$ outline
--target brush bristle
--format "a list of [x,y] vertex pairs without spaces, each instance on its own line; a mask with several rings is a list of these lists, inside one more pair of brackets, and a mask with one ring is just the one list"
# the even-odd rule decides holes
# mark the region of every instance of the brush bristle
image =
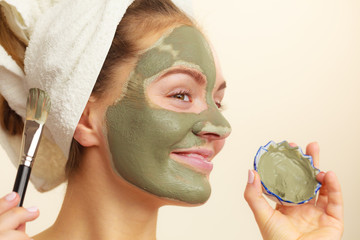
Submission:
[[27,103],[26,120],[34,120],[42,124],[46,122],[48,114],[50,110],[51,104],[50,99],[46,92],[40,89],[36,88],[31,88],[29,91],[28,100],[27,98]]

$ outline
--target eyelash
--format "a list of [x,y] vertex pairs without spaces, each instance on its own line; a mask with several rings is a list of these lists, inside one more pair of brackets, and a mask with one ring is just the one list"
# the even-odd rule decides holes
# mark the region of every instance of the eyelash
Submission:
[[[181,89],[169,94],[169,97],[171,97],[181,101],[183,101],[185,100],[180,99],[175,96],[180,95],[187,95],[189,99],[189,101],[185,101],[186,102],[192,102],[192,98],[191,91],[189,90],[185,90]],[[221,112],[222,111],[226,108],[226,105],[219,101],[215,101],[215,104]]]
[[[181,101],[190,102],[192,102],[192,99],[190,90],[178,90],[174,92],[169,94],[169,98],[170,97],[177,99]],[[180,95],[184,95],[188,96],[189,100],[190,101],[186,101],[182,99],[176,98],[178,97],[175,97]]]

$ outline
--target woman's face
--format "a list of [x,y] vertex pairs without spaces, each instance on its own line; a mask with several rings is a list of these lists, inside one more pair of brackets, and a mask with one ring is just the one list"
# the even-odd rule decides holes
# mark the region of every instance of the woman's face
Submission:
[[109,107],[106,113],[107,134],[109,146],[115,171],[128,182],[144,190],[157,196],[193,204],[203,203],[208,199],[211,191],[208,178],[213,166],[211,160],[222,148],[226,137],[230,134],[231,129],[229,124],[219,111],[224,93],[225,83],[216,68],[211,50],[203,35],[195,28],[187,26],[180,26],[166,33],[154,44],[141,55],[134,69],[130,74],[120,98],[115,104]]

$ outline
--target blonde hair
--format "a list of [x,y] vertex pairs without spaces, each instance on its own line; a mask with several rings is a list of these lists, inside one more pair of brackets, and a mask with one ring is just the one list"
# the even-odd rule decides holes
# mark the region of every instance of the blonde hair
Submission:
[[[21,69],[24,69],[24,56],[26,45],[18,39],[15,35],[10,29],[7,23],[2,7],[0,5],[0,43],[6,51],[13,59]],[[13,111],[9,106],[6,100],[0,95],[0,124],[2,128],[6,130],[9,134],[14,135],[21,134],[23,129],[23,125],[22,118]]]

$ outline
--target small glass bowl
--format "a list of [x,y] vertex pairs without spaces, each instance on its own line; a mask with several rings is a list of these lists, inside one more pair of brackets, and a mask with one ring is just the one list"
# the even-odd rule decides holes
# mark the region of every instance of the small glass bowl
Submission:
[[[310,164],[306,163],[304,168],[304,170],[306,166],[309,171],[309,174],[316,176],[320,171],[320,170],[314,167],[312,157],[308,155],[305,155],[299,147],[292,147],[285,141],[278,143],[271,141],[264,146],[261,146],[257,152],[254,161],[254,168],[260,175],[259,168],[259,163],[263,155],[268,153],[271,150],[270,154],[274,152],[275,153],[274,157],[282,157],[285,155],[291,155],[292,158],[289,158],[288,160],[295,163],[295,161],[309,161]],[[315,180],[312,183],[314,191],[310,197],[308,196],[304,199],[300,199],[296,201],[288,199],[285,192],[282,192],[277,189],[278,185],[274,186],[274,181],[273,184],[269,184],[267,185],[261,180],[263,192],[268,198],[279,204],[284,205],[292,206],[306,203],[316,196],[317,193],[321,186],[321,184]],[[300,176],[298,175],[290,175],[291,180],[296,182]],[[279,176],[275,176],[277,181],[282,178],[277,178]],[[303,183],[303,185],[308,186],[307,182]],[[286,185],[286,180],[281,183]],[[293,189],[289,188],[294,192],[294,190],[300,190],[298,189]],[[280,167],[277,164],[276,167]],[[268,171],[271,169],[265,169]],[[289,179],[289,174],[287,178]],[[274,193],[277,192],[278,194]]]

